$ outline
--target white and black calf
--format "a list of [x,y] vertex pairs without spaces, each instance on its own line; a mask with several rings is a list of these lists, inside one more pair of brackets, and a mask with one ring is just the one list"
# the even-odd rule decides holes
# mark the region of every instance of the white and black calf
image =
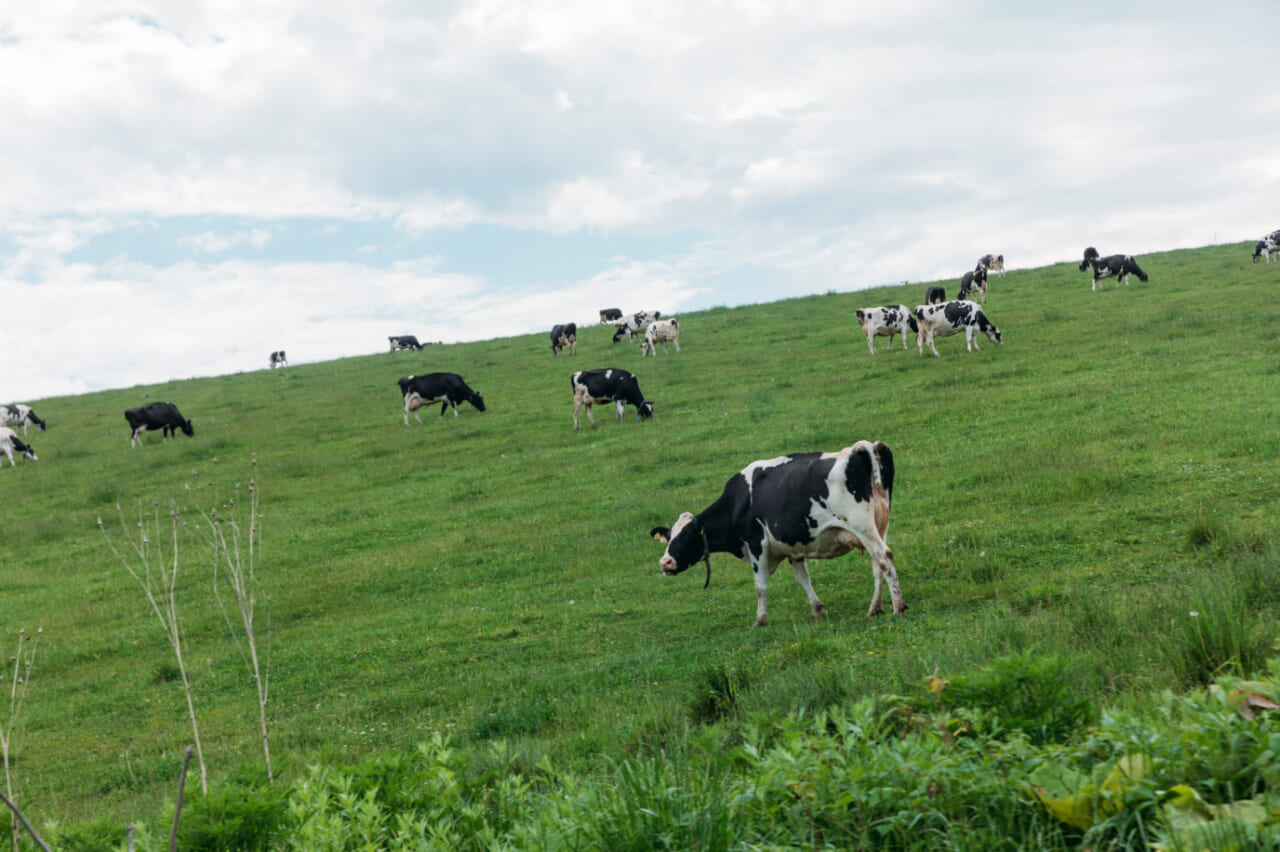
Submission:
[[871,556],[874,586],[868,617],[882,613],[882,586],[888,584],[894,615],[907,610],[899,585],[892,554],[886,542],[895,464],[889,447],[881,442],[861,441],[833,453],[800,453],[752,463],[731,478],[718,499],[699,514],[682,513],[672,528],[656,527],[649,534],[668,545],[658,565],[664,575],[675,575],[704,560],[710,582],[710,553],[729,553],[751,565],[757,598],[756,627],[767,625],[767,596],[769,579],[783,559],[791,562],[796,580],[806,592],[814,617],[825,618],[825,608],[811,586],[806,559],[831,559],[861,549]]
[[1143,283],[1150,279],[1139,267],[1134,257],[1129,255],[1116,255],[1101,257],[1095,247],[1088,247],[1084,252],[1083,260],[1079,267],[1079,271],[1092,270],[1092,282],[1091,289],[1096,291],[1099,281],[1114,276],[1118,281],[1122,278],[1127,287],[1130,274],[1136,274]]
[[439,402],[441,403],[440,417],[452,406],[454,417],[458,416],[457,408],[459,403],[465,401],[469,402],[481,412],[486,410],[482,395],[471,389],[459,374],[443,372],[421,375],[412,375],[399,379],[398,382],[404,402],[404,425],[408,427],[408,419],[411,412],[417,422],[422,423],[417,409]]
[[626,404],[635,405],[640,419],[649,419],[653,413],[653,404],[645,400],[635,376],[628,371],[615,368],[577,371],[571,377],[571,386],[574,397],[573,419],[575,432],[579,430],[579,410],[585,406],[587,417],[594,429],[598,425],[592,415],[592,405],[598,403],[603,404],[611,402],[616,404],[617,421],[622,421]]
[[973,270],[965,273],[962,278],[957,299],[962,300],[969,298],[969,293],[976,290],[981,293],[981,301],[985,304],[987,292],[987,269],[980,264]]
[[[38,459],[32,447],[22,441],[14,430],[7,427],[0,427],[0,453],[7,457],[11,465],[16,467],[15,452],[31,461],[37,461]],[[0,468],[4,462],[0,460]]]
[[927,288],[924,300],[926,304],[938,304],[947,301],[944,287],[934,285]]
[[131,429],[131,448],[142,445],[142,433],[149,430],[162,430],[162,440],[166,441],[171,434],[176,436],[179,429],[188,436],[192,436],[194,432],[192,422],[184,418],[176,406],[168,402],[154,402],[143,406],[125,410],[124,415]]
[[37,416],[30,406],[23,404],[13,404],[11,405],[0,405],[0,425],[14,426],[21,425],[23,430],[23,435],[27,434],[28,426],[34,425],[41,431],[45,431],[47,426],[46,422]]
[[1256,242],[1252,260],[1255,264],[1265,257],[1266,262],[1271,262],[1273,254],[1280,253],[1280,236],[1277,236],[1280,232],[1270,235]]
[[269,360],[269,367],[274,370],[276,367],[287,366],[287,359],[285,350],[278,350],[270,353]]
[[414,335],[402,335],[398,336],[389,336],[390,350],[392,352],[403,349],[421,350],[423,346]]
[[664,352],[668,352],[666,345],[669,341],[675,344],[676,352],[680,353],[679,336],[679,325],[677,317],[666,320],[656,321],[650,324],[645,331],[645,336],[642,346],[642,357],[649,354],[656,356],[656,344],[662,344]]
[[571,355],[576,355],[576,324],[571,322],[566,324],[558,324],[553,327],[550,333],[551,349],[554,355],[558,355],[561,350],[568,349]]
[[888,336],[890,350],[894,335],[901,335],[904,350],[908,349],[907,332],[918,333],[918,325],[910,309],[904,305],[865,308],[857,309],[856,316],[866,338],[870,353],[875,355],[874,340],[875,336]]
[[987,254],[978,259],[977,265],[985,268],[992,272],[996,272],[1003,276],[1005,271],[1004,259],[1002,254]]
[[622,318],[622,311],[618,308],[606,308],[600,310],[599,315],[601,324],[612,322]]
[[650,324],[660,318],[660,311],[640,311],[614,322],[615,332],[612,339],[613,343],[617,344],[625,333],[629,341],[637,334],[643,335]]
[[923,305],[916,308],[915,315],[919,329],[917,340],[919,354],[923,356],[923,348],[926,343],[935,356],[940,356],[934,344],[934,338],[948,336],[963,332],[966,337],[966,351],[978,350],[976,335],[981,331],[994,343],[1002,343],[1001,333],[994,324],[990,322],[978,304],[967,300],[954,300],[938,305]]

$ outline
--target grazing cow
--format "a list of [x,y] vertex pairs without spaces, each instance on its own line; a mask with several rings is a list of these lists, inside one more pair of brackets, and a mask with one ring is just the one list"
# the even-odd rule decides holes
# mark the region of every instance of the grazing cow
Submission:
[[887,582],[895,616],[906,610],[891,552],[886,542],[895,467],[889,446],[881,442],[860,441],[835,453],[797,453],[752,463],[728,480],[720,497],[698,515],[682,512],[672,528],[658,527],[650,531],[651,536],[668,544],[659,564],[662,574],[675,575],[704,560],[710,585],[710,553],[729,553],[752,565],[757,601],[755,628],[767,625],[767,595],[769,578],[784,559],[791,562],[796,580],[806,592],[814,617],[825,618],[825,608],[811,586],[806,559],[833,559],[858,548],[871,556],[874,586],[868,617],[882,613],[882,585]]
[[[33,448],[20,439],[15,431],[7,427],[0,427],[0,453],[7,457],[13,467],[17,465],[13,455],[15,451],[28,460],[34,461],[38,460]],[[0,460],[0,467],[4,464]]]
[[866,337],[871,354],[876,354],[873,341],[876,336],[889,336],[889,349],[895,334],[901,334],[904,351],[908,348],[907,339],[908,331],[918,333],[918,325],[910,309],[904,305],[857,309],[856,314],[859,323]]
[[934,338],[949,336],[963,331],[966,336],[967,351],[974,351],[978,349],[976,337],[978,331],[984,332],[993,343],[1002,343],[1001,333],[994,324],[990,322],[977,304],[966,300],[954,300],[938,305],[923,305],[916,308],[915,315],[919,328],[917,339],[919,354],[923,356],[923,348],[926,343],[935,356],[940,356],[934,344]]
[[1280,231],[1263,238],[1256,243],[1252,259],[1253,263],[1257,263],[1264,257],[1267,262],[1271,262],[1273,254],[1280,253]]
[[635,376],[626,370],[609,368],[574,372],[570,380],[574,396],[573,418],[575,431],[579,431],[579,411],[584,405],[593,429],[598,426],[592,415],[592,404],[612,402],[616,403],[617,420],[622,421],[626,403],[636,406],[640,419],[652,418],[653,404],[645,400]]
[[23,429],[23,435],[27,434],[28,425],[36,425],[40,431],[46,431],[47,423],[36,415],[29,405],[21,404],[14,404],[12,405],[0,405],[0,425],[21,425]]
[[550,333],[551,347],[553,355],[558,355],[562,349],[568,348],[571,355],[576,354],[576,324],[571,322],[566,324],[558,324],[553,327]]
[[412,375],[399,379],[398,383],[404,400],[404,423],[407,428],[409,413],[413,413],[415,420],[422,423],[416,409],[438,402],[442,403],[440,414],[442,417],[448,407],[452,406],[454,417],[458,416],[457,405],[463,401],[469,402],[481,412],[486,410],[482,395],[472,390],[457,373],[438,372],[422,375]]
[[280,366],[287,366],[286,352],[283,350],[278,350],[271,353],[269,357],[269,367],[273,369]]
[[192,422],[183,417],[176,406],[168,402],[154,402],[143,406],[125,410],[124,415],[131,429],[131,448],[142,445],[141,434],[146,431],[160,429],[162,433],[162,440],[166,441],[170,434],[176,435],[178,430],[191,437],[194,433]]
[[957,299],[962,300],[967,299],[970,292],[976,290],[980,292],[982,297],[981,301],[985,304],[987,289],[987,269],[979,264],[974,270],[965,273],[961,280],[961,285]]
[[599,314],[600,318],[600,323],[603,324],[622,319],[622,311],[618,308],[607,308],[600,310]]
[[643,335],[650,323],[660,318],[660,311],[640,311],[615,322],[615,332],[611,341],[615,344],[619,342],[624,333],[630,342],[637,333]]
[[648,326],[645,332],[645,338],[642,344],[642,356],[652,354],[656,357],[656,344],[662,344],[664,352],[668,352],[666,342],[674,342],[676,349],[676,353],[680,353],[679,338],[679,325],[677,317],[667,320],[655,321]]
[[938,304],[947,301],[944,288],[936,285],[928,288],[925,295],[925,304]]
[[990,271],[997,272],[1003,277],[1005,270],[1003,255],[986,254],[979,259],[977,265],[985,268]]
[[1084,252],[1084,257],[1078,271],[1092,270],[1092,284],[1091,289],[1096,291],[1099,281],[1114,276],[1119,280],[1123,278],[1124,284],[1128,287],[1128,279],[1130,274],[1136,274],[1143,283],[1147,282],[1150,278],[1138,266],[1134,257],[1129,255],[1114,255],[1102,258],[1094,247],[1088,247]]
[[389,351],[393,352],[402,349],[420,350],[423,346],[414,335],[402,335],[400,336],[389,336],[390,347]]

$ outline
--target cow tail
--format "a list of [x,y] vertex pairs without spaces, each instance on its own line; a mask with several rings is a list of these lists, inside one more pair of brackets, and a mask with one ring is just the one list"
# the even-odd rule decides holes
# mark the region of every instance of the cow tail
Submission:
[[892,451],[887,444],[877,440],[873,446],[874,454],[878,464],[879,479],[890,501],[891,499],[895,474],[895,469]]

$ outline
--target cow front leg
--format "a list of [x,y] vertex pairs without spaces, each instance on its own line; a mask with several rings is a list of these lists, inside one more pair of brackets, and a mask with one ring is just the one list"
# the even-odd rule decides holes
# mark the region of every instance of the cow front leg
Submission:
[[979,349],[977,339],[976,328],[972,326],[966,327],[966,333],[967,351],[976,351]]
[[[616,418],[619,423],[624,419],[625,409],[625,403],[620,400],[615,400],[616,412]],[[654,353],[656,359],[656,350]]]
[[752,564],[754,584],[757,600],[757,614],[752,629],[767,626],[767,599],[769,576],[772,572],[772,568],[763,560],[753,560]]
[[817,596],[812,587],[805,559],[793,559],[791,562],[796,580],[806,592],[811,610],[816,618],[826,618],[824,605]]
[[131,438],[131,448],[143,446],[142,445],[140,434],[145,431],[147,427],[144,424],[134,429]]
[[867,337],[867,343],[871,354],[875,356],[876,352],[874,346],[874,335],[868,332]]

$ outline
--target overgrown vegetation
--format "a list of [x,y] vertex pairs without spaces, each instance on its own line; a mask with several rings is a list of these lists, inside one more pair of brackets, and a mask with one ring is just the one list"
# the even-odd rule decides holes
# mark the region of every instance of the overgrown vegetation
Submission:
[[[346,807],[396,833],[399,809],[342,798],[338,788],[353,768],[406,755],[439,738],[474,810],[470,825],[550,848],[563,836],[546,823],[596,808],[594,828],[562,845],[647,844],[683,825],[714,846],[752,793],[731,785],[755,729],[768,745],[822,719],[866,721],[853,710],[896,693],[918,710],[873,717],[902,736],[943,737],[936,715],[956,708],[916,691],[934,671],[957,686],[1007,659],[1044,665],[1035,694],[1064,683],[1063,718],[1025,710],[1000,716],[991,699],[956,717],[980,734],[1002,773],[1027,750],[1086,749],[1094,722],[1098,728],[1226,676],[1254,676],[1275,635],[1280,590],[1272,532],[1280,523],[1280,413],[1274,405],[1274,269],[1251,266],[1241,245],[1144,256],[1151,282],[1092,293],[1072,264],[1012,273],[992,283],[987,308],[1006,342],[967,354],[956,337],[941,342],[939,360],[897,350],[869,356],[851,312],[860,305],[918,303],[924,284],[681,315],[682,354],[641,361],[637,346],[610,346],[608,329],[581,326],[574,363],[548,357],[540,334],[38,401],[51,428],[39,437],[40,462],[4,469],[0,530],[0,626],[41,621],[48,636],[16,771],[38,824],[57,824],[62,837],[112,834],[135,819],[159,841],[190,731],[175,683],[181,676],[130,577],[112,563],[94,523],[116,504],[218,506],[215,468],[244,470],[254,449],[265,482],[261,534],[272,568],[258,579],[271,604],[271,754],[280,794],[293,804],[304,780],[317,827]],[[889,537],[911,610],[899,619],[864,620],[871,571],[858,554],[811,567],[830,617],[815,621],[786,571],[774,577],[770,627],[749,631],[755,601],[745,568],[718,554],[711,584],[660,577],[648,529],[713,501],[728,476],[750,461],[792,451],[837,449],[861,438],[886,440],[899,463]],[[196,700],[214,798],[262,759],[261,710],[204,573],[183,588],[184,660]],[[901,800],[902,816],[852,823],[833,805],[811,824],[812,796],[786,798],[787,816],[759,845],[804,845],[863,837],[983,848],[955,818],[907,817],[930,802],[927,786]],[[572,434],[567,376],[574,369],[612,365],[634,370],[657,416]],[[453,369],[485,395],[489,410],[402,426],[397,377]],[[198,423],[195,438],[129,449],[121,411],[146,397],[173,400]],[[1007,837],[1049,847],[1084,835],[1013,792],[993,790]],[[480,804],[499,795],[469,772],[519,779],[529,791],[502,793],[522,806],[498,824]],[[1077,760],[1098,786],[1131,750],[1106,745]],[[268,846],[303,823],[241,814]],[[1155,786],[1188,782],[1212,805],[1229,800],[1194,777],[1166,780],[1154,755]],[[651,788],[653,818],[606,795]],[[1182,318],[1209,313],[1237,317],[1233,334]],[[566,803],[529,821],[545,786]],[[971,735],[948,727],[957,760]],[[182,818],[194,827],[204,796]]]

